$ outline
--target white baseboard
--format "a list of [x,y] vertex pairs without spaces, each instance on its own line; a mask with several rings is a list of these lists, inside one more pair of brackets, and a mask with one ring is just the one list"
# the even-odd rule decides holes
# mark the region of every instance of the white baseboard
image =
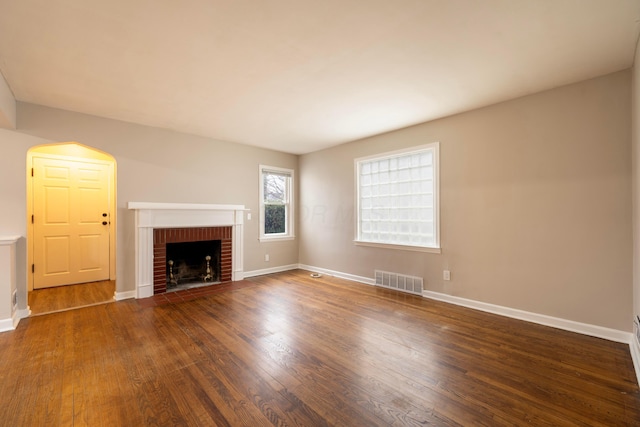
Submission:
[[0,332],[15,330],[17,327],[21,319],[28,317],[31,313],[31,312],[28,306],[27,309],[21,310],[15,310],[10,319],[4,319],[0,320]]
[[298,264],[290,264],[292,265],[287,265],[274,267],[265,269],[250,271],[244,271],[244,278],[252,277],[269,274],[287,271],[293,270],[298,268]]
[[15,311],[12,317],[13,329],[16,329],[21,319],[17,314]]
[[5,319],[1,319],[0,322],[0,332],[11,331],[15,329],[14,322],[13,318],[9,318]]
[[598,326],[530,312],[458,297],[431,291],[423,291],[424,297],[449,303],[491,313],[526,321],[582,334],[596,337],[627,344],[631,343],[632,333]]
[[117,290],[114,294],[114,300],[119,301],[127,299],[131,299],[136,297],[136,292],[135,290],[133,291],[117,292]]
[[[632,343],[633,334],[629,332],[578,322],[501,306],[468,299],[431,291],[423,291],[424,297],[504,316],[578,333],[605,339],[616,342],[628,344]],[[375,279],[303,264],[299,264],[299,268],[371,285],[375,285]],[[638,361],[636,369],[640,369],[640,349],[636,349],[638,352]]]
[[[152,282],[151,284],[139,284],[138,286],[137,293],[136,291],[132,291],[134,295],[133,298],[143,298],[150,297],[154,295],[154,290]],[[126,295],[130,294],[127,292],[125,292]]]
[[[26,309],[17,309],[14,315],[18,320],[29,317],[31,315],[31,311],[29,306],[28,305]],[[17,321],[16,324],[17,326]]]
[[298,268],[311,271],[313,272],[317,272],[336,277],[344,279],[358,282],[370,285],[375,285],[375,279],[367,277],[359,276],[341,272],[318,267],[311,266],[302,264],[298,264]]

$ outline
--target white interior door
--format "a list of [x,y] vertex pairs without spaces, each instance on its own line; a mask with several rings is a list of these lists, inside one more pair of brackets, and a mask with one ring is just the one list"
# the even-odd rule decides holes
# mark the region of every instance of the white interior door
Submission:
[[40,157],[33,157],[33,202],[34,246],[33,250],[34,270],[34,289],[104,280],[109,280],[109,215],[109,200],[110,188],[109,165],[97,162]]

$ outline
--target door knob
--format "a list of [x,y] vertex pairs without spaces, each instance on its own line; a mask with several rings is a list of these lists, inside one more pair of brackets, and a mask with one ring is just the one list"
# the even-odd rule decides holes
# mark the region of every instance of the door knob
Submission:
[[103,221],[102,224],[103,225],[107,225],[107,221]]
[[107,217],[108,214],[107,213],[103,213],[102,215],[103,217]]

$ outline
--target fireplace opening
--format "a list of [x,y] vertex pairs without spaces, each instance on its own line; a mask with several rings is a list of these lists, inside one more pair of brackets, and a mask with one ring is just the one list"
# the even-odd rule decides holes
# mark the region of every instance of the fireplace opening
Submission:
[[208,285],[221,282],[221,240],[208,240],[204,241],[198,241],[174,243],[166,243],[166,280],[167,292],[176,290]]
[[[196,251],[195,261],[185,263],[197,265],[205,261],[204,274],[206,278],[206,256],[211,256],[210,265],[213,275],[217,275],[217,283],[224,283],[232,280],[233,259],[232,236],[233,227],[228,226],[220,227],[204,227],[157,229],[153,229],[153,293],[158,294],[166,292],[168,283],[172,284],[172,290],[181,289],[171,282],[169,260],[173,262],[172,268],[174,273],[178,273],[178,255],[173,250],[170,259],[167,255],[167,247],[175,244],[217,241],[220,248],[218,253],[218,246],[214,246],[215,256],[211,246]],[[204,282],[198,279],[195,284],[185,286],[192,287],[202,286],[213,283],[209,281]],[[200,272],[191,276],[200,276]],[[179,282],[173,277],[174,282]]]

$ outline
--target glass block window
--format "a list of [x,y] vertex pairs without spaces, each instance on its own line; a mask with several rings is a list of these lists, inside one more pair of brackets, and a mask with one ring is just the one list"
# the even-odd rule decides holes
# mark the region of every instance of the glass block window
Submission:
[[422,248],[439,248],[438,201],[438,142],[415,148],[356,160],[357,190],[357,242],[407,246]]

